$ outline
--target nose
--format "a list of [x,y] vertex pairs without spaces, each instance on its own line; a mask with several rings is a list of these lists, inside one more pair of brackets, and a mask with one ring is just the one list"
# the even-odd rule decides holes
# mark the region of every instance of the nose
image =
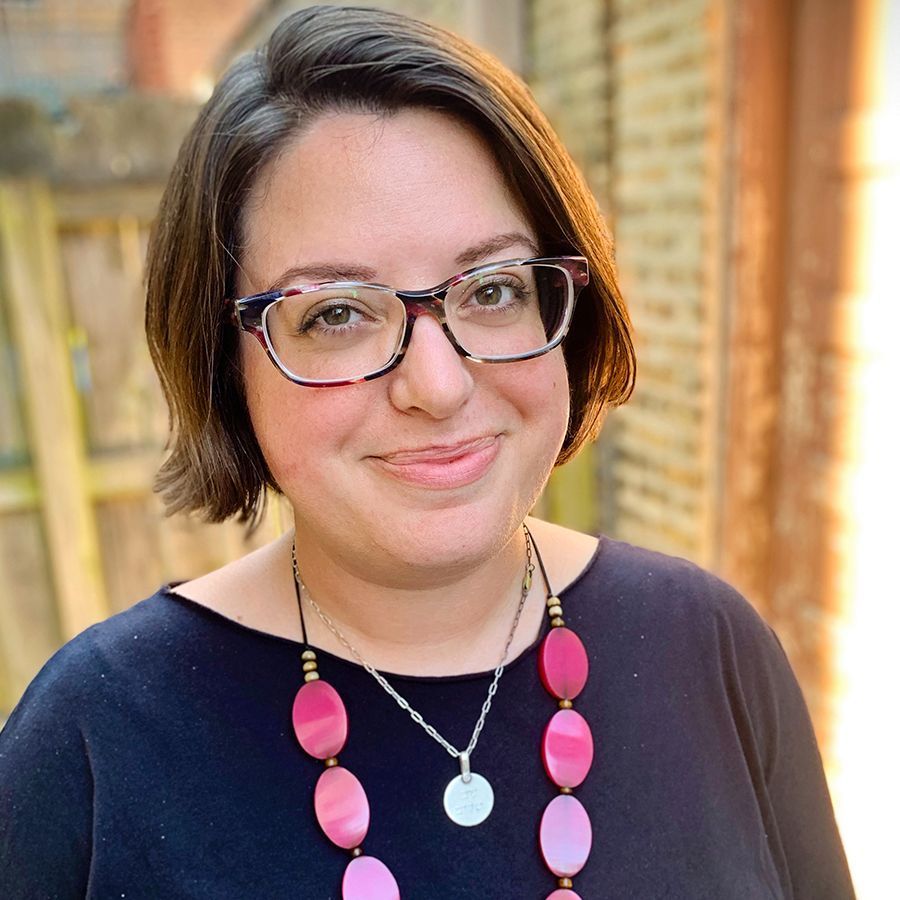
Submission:
[[391,401],[396,408],[409,413],[422,412],[435,419],[448,419],[462,408],[471,395],[475,384],[468,364],[457,352],[444,333],[441,325],[433,315],[423,312],[416,318],[404,357],[400,364],[389,376],[389,390]]

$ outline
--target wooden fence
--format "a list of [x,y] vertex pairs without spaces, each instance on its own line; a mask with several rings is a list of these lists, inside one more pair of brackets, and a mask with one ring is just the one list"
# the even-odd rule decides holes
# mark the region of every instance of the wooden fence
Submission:
[[[146,241],[162,187],[158,184],[56,188],[39,179],[0,181],[0,575],[0,718],[11,709],[30,679],[57,647],[86,627],[150,594],[164,581],[194,577],[271,538],[279,530],[283,507],[274,503],[268,520],[249,541],[237,524],[209,526],[181,516],[166,521],[150,486],[166,440],[167,415],[143,338],[143,264]],[[553,519],[585,528],[597,526],[592,456],[588,454],[557,473],[540,510]]]
[[42,180],[0,182],[0,372],[0,713],[9,710],[37,669],[62,642],[93,623],[149,594],[164,580],[190,577],[220,564],[271,536],[275,523],[269,523],[248,543],[238,525],[205,526],[183,517],[165,522],[150,487],[166,435],[167,416],[143,340],[142,266],[147,233],[158,202],[160,185],[116,187],[103,190],[53,190]]

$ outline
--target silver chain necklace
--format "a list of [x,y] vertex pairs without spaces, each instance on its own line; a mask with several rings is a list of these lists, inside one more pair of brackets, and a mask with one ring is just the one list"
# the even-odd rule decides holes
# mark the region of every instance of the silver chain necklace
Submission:
[[[460,773],[447,784],[443,799],[445,812],[452,821],[462,826],[473,826],[481,823],[491,814],[494,801],[493,788],[482,775],[471,771],[470,758],[474,750],[495,696],[532,582],[534,569],[531,537],[527,527],[523,525],[526,543],[526,563],[518,606],[499,664],[496,669],[471,737],[465,750],[461,751],[444,738],[374,667],[364,659],[312,597],[300,574],[296,556],[296,541],[292,545],[292,558],[293,574],[298,586],[323,623],[335,637],[410,717],[418,725],[460,763]],[[302,607],[300,609],[302,625]]]

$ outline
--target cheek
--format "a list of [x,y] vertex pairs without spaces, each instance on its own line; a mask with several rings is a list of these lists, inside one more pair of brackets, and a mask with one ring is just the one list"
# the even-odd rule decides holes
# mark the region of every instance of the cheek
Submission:
[[565,362],[562,352],[558,349],[549,354],[526,363],[497,367],[502,383],[500,390],[510,402],[514,404],[534,443],[535,451],[544,456],[556,457],[565,437],[569,421],[569,385]]
[[308,475],[311,466],[319,470],[337,456],[359,427],[361,393],[351,388],[336,390],[307,388],[293,384],[276,369],[256,341],[251,338],[241,346],[241,363],[248,409],[256,438],[272,474],[282,487]]
[[553,464],[555,464],[567,433],[570,419],[570,393],[567,369],[561,349],[556,349],[553,353],[552,368],[548,382],[548,394],[544,399],[553,423],[547,430],[553,430],[554,435],[553,446]]
[[561,350],[557,349],[541,360],[545,364],[545,368],[534,381],[536,394],[535,401],[541,403],[544,407],[546,416],[555,422],[557,426],[564,431],[568,424],[570,400],[568,376],[564,357]]
[[276,408],[282,397],[282,388],[278,381],[288,383],[276,370],[257,341],[251,336],[245,333],[241,337],[240,352],[240,364],[246,400],[252,423],[257,439],[264,451],[270,429],[269,421],[272,416],[272,407]]
[[255,436],[270,470],[278,483],[283,485],[293,466],[293,461],[298,455],[297,450],[302,445],[299,432],[305,417],[303,410],[303,388],[292,384],[277,371],[257,342],[248,335],[241,348],[241,365],[247,406]]

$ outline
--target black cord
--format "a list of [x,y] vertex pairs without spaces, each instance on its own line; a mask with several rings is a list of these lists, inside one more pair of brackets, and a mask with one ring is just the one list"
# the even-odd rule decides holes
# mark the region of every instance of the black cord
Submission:
[[304,616],[302,606],[299,580],[297,576],[296,547],[295,542],[292,546],[292,574],[297,602],[301,628],[301,636],[303,645],[309,648]]
[[523,525],[530,541],[547,591],[547,599],[554,596],[543,560],[537,544],[527,525]]

